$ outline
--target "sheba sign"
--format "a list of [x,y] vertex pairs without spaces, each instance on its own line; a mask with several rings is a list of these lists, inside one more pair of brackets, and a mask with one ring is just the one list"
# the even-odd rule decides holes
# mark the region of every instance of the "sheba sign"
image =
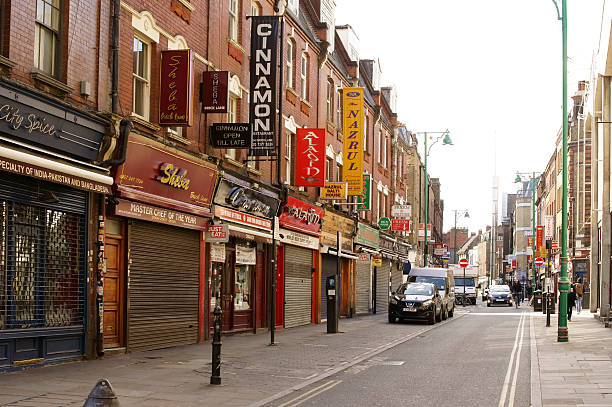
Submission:
[[276,156],[275,130],[276,96],[276,79],[278,24],[278,16],[253,16],[251,29],[250,90],[251,99],[250,104],[251,144],[249,152],[249,156]]

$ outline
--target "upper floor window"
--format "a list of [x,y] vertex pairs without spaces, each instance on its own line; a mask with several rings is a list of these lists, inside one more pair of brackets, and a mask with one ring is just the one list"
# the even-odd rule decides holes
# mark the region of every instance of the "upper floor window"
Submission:
[[382,147],[382,152],[381,150],[382,160],[382,164],[384,168],[387,168],[387,138],[385,133],[381,138],[382,142],[381,141]]
[[294,81],[295,71],[295,46],[293,40],[289,39],[287,43],[287,87],[294,89],[295,87]]
[[301,69],[300,74],[301,84],[301,97],[304,101],[308,99],[308,73],[309,65],[308,57],[306,53],[302,53],[301,60]]
[[333,104],[334,100],[333,95],[333,88],[334,86],[332,81],[331,80],[327,82],[326,104],[327,121],[331,122],[333,118]]
[[368,142],[367,137],[368,131],[368,127],[369,121],[367,116],[364,111],[364,115],[363,134],[363,149],[365,153],[367,150],[367,146]]
[[133,56],[133,113],[146,119],[149,120],[150,88],[150,45],[137,37],[134,37]]
[[341,115],[342,109],[342,89],[339,88],[337,91],[336,115],[336,122],[337,126],[341,129],[342,123],[342,113]]
[[253,16],[257,16],[261,15],[261,9],[259,3],[255,1],[252,1],[251,4],[251,11],[250,15]]
[[326,158],[325,177],[325,181],[328,182],[330,181],[331,177],[331,171],[332,169],[331,160],[330,158]]
[[286,166],[285,171],[285,183],[288,185],[292,185],[292,168],[293,138],[293,134],[287,131],[285,142],[285,162]]
[[239,14],[239,0],[229,0],[229,30],[228,35],[231,40],[238,42],[238,36]]
[[35,53],[34,62],[35,67],[46,74],[53,76],[58,76],[59,45],[60,17],[60,0],[37,0],[36,13],[35,46],[34,53]]
[[383,142],[382,130],[379,129],[379,131],[377,135],[378,137],[378,145],[376,159],[377,157],[377,162],[380,164],[382,164],[382,159],[381,161],[382,156]]

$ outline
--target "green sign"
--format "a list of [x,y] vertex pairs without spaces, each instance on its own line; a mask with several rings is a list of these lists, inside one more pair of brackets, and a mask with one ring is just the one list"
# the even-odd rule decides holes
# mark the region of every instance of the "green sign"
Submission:
[[379,219],[378,224],[379,228],[383,230],[386,230],[390,228],[391,224],[391,222],[389,218],[387,217],[383,217]]
[[367,211],[371,210],[371,174],[363,174],[363,185],[362,194],[356,196],[356,203],[357,201],[356,210]]
[[366,225],[362,223],[358,223],[358,227],[356,236],[353,243],[359,244],[377,249],[380,247],[379,240],[380,242],[379,234],[378,230]]

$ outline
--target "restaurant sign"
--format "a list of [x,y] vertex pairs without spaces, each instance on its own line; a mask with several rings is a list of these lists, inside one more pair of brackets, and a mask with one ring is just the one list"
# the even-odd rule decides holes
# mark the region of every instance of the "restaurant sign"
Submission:
[[348,183],[348,196],[361,196],[363,189],[363,125],[364,125],[363,114],[364,96],[363,98],[364,89],[360,87],[354,88],[343,88],[343,102],[343,154],[342,179]]
[[211,202],[217,176],[217,170],[214,165],[165,146],[142,136],[130,134],[128,142],[126,160],[117,170],[115,176],[115,182],[117,190],[119,196],[160,206],[199,215],[209,215],[211,211]]
[[225,178],[220,180],[214,199],[215,205],[219,205],[239,211],[269,219],[273,219],[276,215],[280,204],[279,200],[264,193],[235,183]]
[[202,113],[227,113],[227,108],[229,97],[229,71],[204,71],[202,78]]
[[362,223],[358,223],[357,232],[354,242],[361,245],[371,247],[377,249],[380,247],[380,238],[378,230],[366,225]]
[[280,228],[275,231],[275,239],[285,244],[289,244],[310,249],[315,250],[319,250],[319,240],[317,237],[297,232],[289,229]]
[[343,200],[347,198],[347,182],[328,182],[321,188],[320,193],[320,199],[331,200]]
[[199,216],[196,216],[168,209],[132,201],[123,200],[119,200],[114,209],[114,215],[121,216],[173,226],[197,230],[206,230],[207,226],[207,219]]
[[192,115],[191,114],[192,107],[193,81],[193,55],[190,49],[184,49],[180,50],[161,50],[160,77],[159,114],[159,124],[163,126],[191,126]]
[[250,123],[215,123],[211,126],[210,137],[211,144],[213,148],[221,148],[244,149],[249,148],[250,144]]
[[225,223],[221,225],[209,225],[205,233],[205,241],[208,242],[227,243],[229,240],[229,227]]
[[371,210],[371,196],[372,178],[371,174],[367,174],[363,173],[363,189],[361,195],[356,196],[356,202],[359,204],[355,206],[357,210],[367,211]]
[[296,173],[295,182],[296,186],[315,187],[323,187],[325,183],[325,129],[314,129],[298,128],[296,134]]
[[322,219],[326,211],[318,207],[299,200],[288,195],[287,202],[279,218],[280,225],[288,228],[315,234],[319,233],[321,226]]

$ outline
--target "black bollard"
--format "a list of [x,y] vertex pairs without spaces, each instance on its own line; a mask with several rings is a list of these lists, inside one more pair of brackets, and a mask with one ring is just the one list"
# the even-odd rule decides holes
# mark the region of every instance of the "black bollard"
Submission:
[[221,366],[221,325],[222,311],[219,305],[217,305],[213,313],[214,315],[214,329],[212,347],[212,374],[210,380],[210,384],[219,385],[221,384],[220,368]]
[[113,390],[109,381],[105,379],[100,379],[96,384],[89,394],[87,399],[82,407],[117,407],[120,405],[118,401],[117,397]]

